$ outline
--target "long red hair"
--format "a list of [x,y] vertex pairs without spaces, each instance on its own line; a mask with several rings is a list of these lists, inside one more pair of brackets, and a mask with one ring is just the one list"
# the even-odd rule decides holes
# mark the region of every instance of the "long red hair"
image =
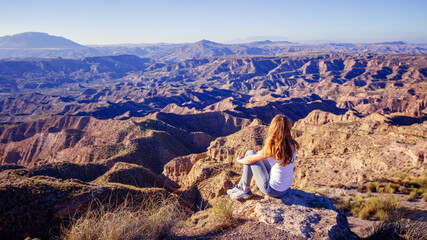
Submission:
[[291,134],[292,124],[290,120],[285,116],[281,115],[278,115],[273,118],[269,127],[268,136],[265,142],[264,146],[262,150],[262,154],[267,157],[274,157],[277,163],[282,166],[286,166],[292,162],[292,157],[295,151],[299,148],[299,144],[292,138]]

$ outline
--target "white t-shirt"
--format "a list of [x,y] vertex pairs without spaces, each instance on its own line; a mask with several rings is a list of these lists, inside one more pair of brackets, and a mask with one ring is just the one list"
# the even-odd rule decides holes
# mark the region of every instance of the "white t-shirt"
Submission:
[[270,187],[277,191],[281,192],[286,190],[291,186],[293,179],[294,170],[294,166],[296,155],[296,151],[295,151],[292,157],[292,159],[291,163],[285,166],[281,166],[276,162],[274,158],[270,157],[268,160],[271,166],[270,177],[269,183]]

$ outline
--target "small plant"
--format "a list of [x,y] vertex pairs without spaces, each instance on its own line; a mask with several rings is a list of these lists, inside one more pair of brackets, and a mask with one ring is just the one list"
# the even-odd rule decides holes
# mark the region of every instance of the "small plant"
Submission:
[[366,185],[366,187],[367,191],[374,192],[376,192],[379,184],[377,183],[379,182],[368,182]]
[[420,187],[421,188],[427,188],[427,177],[425,176],[421,176],[423,177],[417,177],[414,179],[414,183],[418,184]]
[[342,188],[345,186],[342,184],[343,183],[337,182],[333,184],[333,187],[336,188]]
[[346,184],[345,185],[345,189],[352,189],[353,188],[353,184],[352,183],[348,183]]
[[359,183],[357,187],[357,191],[360,192],[362,192],[366,190],[366,187],[364,183]]
[[409,194],[409,190],[404,186],[400,186],[398,189],[398,193],[399,192],[402,194]]
[[337,208],[344,212],[348,212],[350,211],[352,207],[351,203],[352,199],[351,197],[346,201],[343,196],[340,196],[337,201],[338,203]]
[[412,188],[407,198],[409,200],[413,200],[417,198],[418,193],[417,189],[413,188]]
[[400,172],[395,175],[395,176],[400,179],[402,180],[408,177],[408,173],[406,172]]
[[396,189],[400,188],[399,187],[399,185],[394,183],[389,182],[389,183],[386,184],[384,188],[384,190],[387,194],[388,193],[392,194],[396,192]]
[[233,202],[229,199],[223,198],[218,201],[214,204],[210,210],[213,214],[215,216],[214,221],[215,221],[221,225],[228,226],[234,225],[236,221],[233,217],[232,210]]

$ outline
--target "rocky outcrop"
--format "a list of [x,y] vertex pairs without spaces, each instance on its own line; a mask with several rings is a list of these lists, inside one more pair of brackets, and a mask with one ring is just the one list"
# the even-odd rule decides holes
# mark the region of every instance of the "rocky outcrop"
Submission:
[[196,114],[179,115],[170,113],[162,113],[160,112],[156,114],[155,113],[154,118],[165,122],[173,126],[180,128],[185,129],[192,132],[203,132],[208,134],[214,137],[222,136],[226,136],[235,132],[250,124],[251,120],[243,118],[233,116],[227,113],[223,112],[211,112]]
[[197,161],[203,158],[206,158],[206,154],[191,154],[193,155],[189,155],[178,157],[173,159],[164,166],[164,169],[162,175],[166,177],[167,181],[174,185],[175,186],[183,185],[184,181],[187,181],[186,178],[188,174],[194,165]]
[[303,191],[291,189],[286,196],[279,198],[268,198],[249,200],[243,202],[233,201],[233,217],[263,222],[269,225],[282,230],[285,234],[286,238],[290,238],[294,237],[306,239],[355,239],[358,237],[351,232],[345,215],[340,210],[336,209],[328,198]]
[[154,188],[152,187],[164,188],[172,192],[172,188],[167,185],[159,176],[150,171],[150,170],[135,164],[131,164],[122,162],[117,162],[109,170],[99,177],[92,182],[96,184],[111,183],[117,183],[134,186],[140,188]]
[[308,126],[311,125],[322,125],[331,122],[351,122],[353,121],[361,118],[360,114],[354,111],[350,110],[346,112],[347,113],[341,115],[337,115],[333,113],[319,110],[314,110],[304,118],[298,121],[294,124],[294,128],[303,129]]
[[56,116],[36,121],[24,123],[13,126],[6,127],[0,137],[0,163],[12,163],[27,166],[31,166],[55,162],[72,162],[76,163],[99,162],[107,160],[135,163],[151,169],[158,173],[162,171],[164,164],[175,157],[205,150],[214,138],[202,132],[191,132],[176,128],[158,120],[144,119],[128,120],[124,121],[116,120],[101,120],[90,117]]
[[[125,184],[98,181],[96,185],[82,180],[90,180],[95,177],[104,174],[102,170],[107,171],[106,166],[81,165],[73,164],[57,164],[52,166],[14,169],[5,169],[0,172],[0,239],[23,239],[27,237],[35,237],[47,239],[58,234],[61,224],[66,224],[72,216],[87,209],[87,205],[95,200],[99,203],[111,204],[116,206],[126,200],[132,200],[131,203],[136,205],[141,204],[150,199],[162,198],[168,194],[164,188],[140,188]],[[107,175],[111,176],[113,170],[109,170]],[[107,176],[102,179],[109,179]],[[133,181],[128,178],[128,182]]]
[[[295,124],[295,136],[301,147],[297,153],[297,161],[295,167],[295,173],[294,186],[302,188],[328,185],[338,183],[343,184],[377,178],[394,173],[406,168],[419,168],[418,173],[422,174],[422,164],[418,163],[426,160],[419,160],[419,156],[426,152],[426,142],[424,137],[427,133],[427,122],[415,123],[408,125],[399,125],[395,122],[397,117],[389,117],[375,113],[371,115],[351,121],[346,120],[340,121],[329,121],[325,123],[312,118],[302,119]],[[326,119],[337,119],[335,115]],[[331,114],[319,113],[319,116]]]

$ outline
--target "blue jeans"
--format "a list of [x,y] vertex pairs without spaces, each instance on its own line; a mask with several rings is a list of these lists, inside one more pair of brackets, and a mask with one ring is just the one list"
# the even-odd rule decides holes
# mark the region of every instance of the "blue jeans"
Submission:
[[[270,187],[269,182],[270,176],[269,174],[271,170],[271,166],[267,159],[265,160],[259,161],[252,164],[247,165],[243,165],[243,171],[241,179],[238,186],[245,186],[249,187],[252,177],[254,177],[256,183],[261,192],[266,195],[272,197],[281,197],[287,193],[288,189],[281,192],[274,189]],[[252,150],[246,151],[245,157],[252,155],[257,153]]]

